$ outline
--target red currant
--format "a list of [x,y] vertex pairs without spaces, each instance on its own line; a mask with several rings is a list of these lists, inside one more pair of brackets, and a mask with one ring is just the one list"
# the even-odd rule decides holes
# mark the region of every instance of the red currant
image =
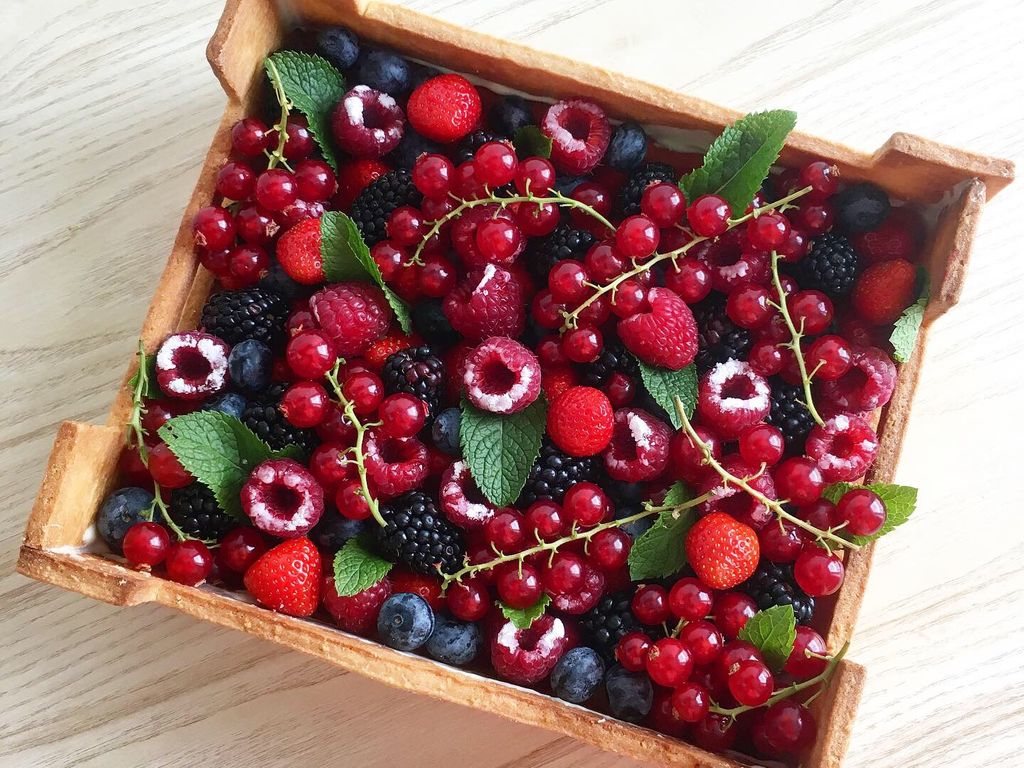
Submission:
[[391,240],[401,246],[409,246],[417,244],[421,240],[426,228],[422,213],[413,206],[405,205],[394,209],[389,216],[386,223],[387,234]]
[[478,225],[475,234],[475,242],[482,255],[491,262],[506,263],[513,259],[521,249],[523,241],[523,234],[515,222],[505,218],[491,218]]
[[852,349],[848,342],[842,337],[837,335],[826,335],[818,338],[811,345],[805,357],[805,362],[809,375],[822,380],[829,381],[837,380],[846,374],[852,365]]
[[515,152],[506,142],[500,141],[486,142],[476,152],[474,158],[477,174],[481,181],[492,189],[497,189],[509,183],[515,178],[518,167],[518,160]]
[[515,186],[521,195],[531,194],[537,196],[542,196],[549,192],[556,178],[556,173],[553,165],[548,159],[537,157],[529,157],[519,163],[515,177]]
[[299,333],[289,340],[286,349],[286,359],[290,368],[295,375],[305,379],[315,380],[320,378],[330,371],[338,358],[329,339],[320,332],[315,330],[309,330]]
[[447,591],[445,597],[445,605],[454,617],[462,621],[472,622],[481,620],[487,613],[490,607],[491,601],[485,584],[480,579],[470,579],[454,583]]
[[[571,198],[591,207],[595,211],[603,216],[608,217],[612,210],[612,196],[607,187],[599,183],[591,181],[585,181],[577,186],[570,195]],[[586,229],[599,237],[606,234],[606,227],[587,212],[576,208],[570,208],[570,219],[577,227]]]
[[731,210],[729,204],[722,198],[716,195],[703,195],[694,200],[686,212],[688,221],[692,229],[698,236],[709,237],[719,236],[727,231]]
[[651,638],[643,632],[633,631],[625,634],[619,641],[615,650],[615,657],[624,668],[632,672],[639,672],[645,669],[648,654],[653,644]]
[[799,554],[804,544],[804,538],[800,528],[786,521],[779,521],[779,524],[769,524],[762,528],[758,533],[761,555],[765,559],[777,563],[792,563]]
[[632,259],[643,259],[654,253],[660,241],[660,231],[655,223],[645,216],[639,215],[634,215],[623,220],[616,230],[615,239],[616,248],[624,257]]
[[440,298],[448,294],[455,287],[457,276],[455,265],[449,259],[437,254],[431,254],[424,257],[424,262],[418,276],[418,282],[422,293],[426,296],[434,298]]
[[886,520],[887,512],[884,502],[875,492],[865,488],[850,490],[841,498],[836,506],[836,516],[839,522],[846,522],[846,530],[851,534],[863,536],[871,536],[880,531]]
[[[710,470],[705,461],[705,455],[684,431],[680,430],[671,437],[669,449],[670,457],[669,466],[673,468],[677,474],[678,478],[692,483],[706,476]],[[717,436],[705,427],[697,426],[695,431],[700,440],[708,449],[712,457],[716,459],[721,459],[721,442]]]
[[218,173],[216,184],[216,192],[225,198],[235,201],[245,200],[254,192],[256,180],[256,174],[250,166],[242,162],[233,161],[225,164]]
[[739,449],[741,457],[749,464],[754,467],[762,465],[773,466],[781,459],[785,449],[785,442],[782,432],[776,427],[762,423],[746,428],[739,436]]
[[666,287],[674,291],[688,304],[694,304],[706,298],[712,290],[711,279],[711,273],[707,266],[696,258],[688,255],[666,268],[665,279]]
[[263,172],[259,177],[256,184],[255,197],[257,203],[265,209],[272,212],[279,212],[295,202],[298,198],[298,188],[293,174],[283,169],[275,168]]
[[550,564],[545,567],[542,578],[546,591],[555,595],[563,595],[577,593],[584,586],[585,573],[585,564],[583,559],[579,556],[570,552],[557,552],[551,559]]
[[411,176],[413,184],[425,198],[441,199],[447,197],[455,171],[455,166],[449,158],[440,154],[422,154],[414,163]]
[[339,444],[323,442],[312,453],[309,464],[311,472],[326,490],[334,490],[344,481],[350,478],[353,472],[352,464],[348,461],[347,448]]
[[194,479],[190,473],[184,469],[178,458],[164,442],[160,442],[149,449],[148,462],[149,471],[155,482],[166,489],[178,489],[190,484]]
[[768,707],[761,722],[764,738],[774,749],[776,753],[787,754],[795,753],[813,744],[817,734],[817,727],[813,717],[807,708],[792,700],[784,699]]
[[539,536],[542,541],[548,542],[553,541],[560,537],[564,530],[563,514],[560,506],[552,500],[537,500],[527,509],[525,515],[525,522],[527,530],[533,535]]
[[370,255],[380,270],[383,279],[387,282],[392,281],[407,259],[407,254],[396,244],[389,240],[382,240],[370,248]]
[[770,304],[772,297],[767,288],[757,285],[745,285],[737,288],[729,293],[726,304],[726,312],[728,316],[736,325],[749,330],[760,328],[766,324],[775,310]]
[[838,518],[835,505],[826,499],[820,498],[813,502],[799,507],[797,511],[799,517],[820,530],[826,530],[838,524]]
[[367,416],[372,414],[376,411],[384,396],[384,388],[383,383],[379,376],[369,371],[358,371],[348,376],[342,386],[342,394],[347,401],[351,402],[355,413],[359,416]]
[[571,330],[564,335],[562,339],[563,351],[568,359],[577,363],[592,363],[599,357],[603,347],[603,339],[601,333],[596,328],[582,327]]
[[532,237],[541,237],[552,233],[560,221],[560,213],[558,207],[552,203],[524,203],[517,204],[515,211],[515,220],[523,234]]
[[750,220],[747,225],[746,232],[750,245],[759,250],[768,252],[776,250],[784,244],[787,240],[790,228],[789,220],[783,215],[778,213],[766,213]]
[[170,545],[170,539],[167,529],[163,526],[153,522],[139,522],[129,528],[122,542],[122,550],[127,561],[134,566],[145,566],[152,567],[162,562],[166,556]]
[[611,374],[603,389],[614,408],[621,408],[631,403],[636,395],[636,385],[633,379],[620,372],[616,371]]
[[729,750],[737,740],[739,728],[731,717],[710,713],[701,720],[695,724],[692,730],[692,737],[697,746],[712,752],[720,753]]
[[619,318],[628,318],[644,310],[647,306],[647,291],[637,280],[628,279],[620,283],[614,292],[612,303],[612,310]]
[[369,504],[363,493],[360,481],[356,479],[350,479],[343,482],[339,485],[335,494],[335,503],[340,514],[345,517],[352,520],[364,520],[370,517],[372,512]]
[[618,570],[626,564],[632,544],[632,538],[620,529],[611,528],[599,532],[591,538],[589,548],[589,558],[594,565],[605,572],[613,572]]
[[784,261],[792,263],[798,262],[809,253],[811,243],[811,239],[803,232],[793,227],[791,227],[784,243],[778,247],[777,252],[782,256]]
[[782,351],[775,342],[767,340],[759,340],[752,345],[748,354],[748,362],[755,372],[765,377],[772,376],[778,373],[783,367],[783,356]]
[[798,505],[810,504],[820,498],[825,486],[825,482],[820,470],[814,461],[806,457],[801,456],[788,459],[780,464],[773,472],[773,477],[777,493],[783,498]]
[[808,199],[815,200],[823,200],[834,194],[838,188],[840,172],[837,166],[823,161],[815,161],[808,164],[801,169],[797,182],[800,187],[811,186],[811,191],[808,195]]
[[190,586],[198,585],[208,577],[213,567],[214,561],[211,552],[203,542],[193,539],[189,539],[171,544],[167,552],[165,560],[165,567],[167,576],[170,580]]
[[337,190],[337,182],[336,177],[330,165],[323,161],[314,159],[308,159],[300,162],[295,166],[295,177],[299,198],[311,202],[323,202],[333,197]]
[[672,226],[680,222],[686,209],[686,202],[680,189],[677,185],[669,182],[660,182],[648,186],[642,194],[640,204],[642,212],[658,226],[664,228]]
[[496,580],[496,586],[499,596],[503,603],[513,608],[526,608],[535,604],[541,596],[542,589],[541,582],[536,569],[528,563],[509,563],[500,568]]
[[480,199],[487,196],[487,189],[477,175],[475,164],[471,161],[466,161],[456,167],[451,184],[453,193],[465,200]]
[[722,651],[725,641],[721,631],[709,621],[701,619],[694,621],[689,621],[680,632],[679,637],[688,647],[696,664],[705,667],[715,661]]
[[609,295],[606,293],[598,296],[584,308],[579,310],[577,318],[581,325],[588,325],[596,328],[601,326],[608,320],[611,315],[611,304]]
[[381,429],[388,435],[398,438],[406,438],[414,436],[423,428],[426,418],[426,406],[423,401],[411,395],[403,393],[397,393],[384,398],[379,407],[379,417],[382,423]]
[[320,423],[328,414],[330,399],[324,387],[317,383],[308,381],[300,381],[290,386],[282,396],[279,408],[281,412],[290,423],[297,427],[304,428],[311,428]]
[[513,511],[505,511],[497,514],[488,521],[484,530],[485,537],[490,544],[500,552],[508,554],[520,551],[526,543],[525,530],[525,520],[520,513]]
[[240,526],[229,531],[221,540],[219,549],[220,563],[236,573],[244,573],[267,549],[266,541],[258,530],[250,526]]
[[743,593],[731,592],[720,593],[717,597],[715,605],[715,617],[716,623],[726,638],[732,639],[737,637],[740,631],[746,623],[757,611],[757,606],[753,599]]
[[667,590],[659,585],[649,584],[639,587],[632,598],[631,607],[632,612],[641,623],[649,625],[658,625],[668,620],[670,613]]
[[681,720],[688,723],[695,723],[701,720],[708,714],[710,705],[710,696],[707,690],[698,683],[688,682],[675,689],[671,699],[671,706],[676,716]]
[[566,305],[555,300],[549,289],[544,289],[535,294],[531,307],[531,313],[539,326],[546,329],[553,330],[561,327],[563,320],[562,313],[568,310]]
[[827,661],[825,657],[827,650],[825,642],[821,635],[812,628],[799,624],[796,628],[796,636],[793,648],[785,664],[784,670],[798,680],[806,680],[821,674],[827,666]]
[[704,618],[710,613],[714,604],[713,591],[696,578],[692,577],[685,577],[676,582],[672,587],[669,597],[669,608],[677,618],[692,621]]
[[736,669],[728,677],[729,690],[740,705],[754,707],[762,706],[771,696],[774,690],[774,679],[770,671],[763,662],[755,660],[747,660],[739,663]]
[[588,528],[598,524],[609,517],[612,511],[612,507],[610,499],[598,485],[588,482],[574,484],[566,493],[563,500],[563,510],[569,520],[578,523],[580,527]]
[[798,210],[793,211],[793,223],[811,235],[819,235],[831,229],[835,215],[834,208],[827,203],[818,204],[811,202],[800,206]]
[[645,668],[654,683],[667,687],[674,688],[686,682],[693,670],[693,663],[691,655],[685,644],[681,640],[674,638],[663,638],[654,642],[648,653]]
[[548,286],[552,296],[556,301],[574,306],[584,300],[590,291],[587,283],[589,276],[583,263],[572,259],[564,259],[557,262],[548,274]]
[[217,206],[208,206],[198,210],[192,220],[192,230],[196,245],[211,252],[229,249],[234,243],[236,232],[234,220],[229,211]]
[[628,262],[615,248],[613,241],[606,240],[593,245],[584,258],[584,264],[588,273],[596,283],[606,284],[619,275],[627,268]]
[[[286,141],[283,152],[285,158],[289,160],[301,160],[308,157],[316,148],[315,141],[309,128],[307,118],[302,115],[292,115],[287,118],[286,129]],[[272,137],[272,143],[276,143],[279,139],[276,130]]]
[[797,558],[794,564],[794,578],[801,589],[811,597],[815,597],[833,594],[841,586],[844,576],[844,567],[842,561],[835,555],[827,552],[815,544],[808,544]]
[[270,129],[259,119],[252,117],[247,117],[235,123],[231,130],[232,146],[233,151],[240,155],[247,157],[255,157],[262,156],[265,150],[269,149],[272,139]]
[[244,244],[231,249],[228,255],[228,274],[243,285],[248,286],[254,285],[266,272],[270,265],[270,256],[264,248],[258,245]]
[[255,205],[249,205],[239,209],[235,219],[238,235],[244,242],[261,245],[265,245],[271,242],[277,234],[281,227],[273,218],[270,212],[266,211]]

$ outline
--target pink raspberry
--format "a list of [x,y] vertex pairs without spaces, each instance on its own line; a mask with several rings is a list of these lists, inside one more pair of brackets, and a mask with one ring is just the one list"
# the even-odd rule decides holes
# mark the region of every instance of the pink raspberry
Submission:
[[748,363],[730,359],[717,365],[705,374],[700,383],[697,410],[701,420],[727,438],[736,437],[745,428],[761,422],[769,413],[771,406],[771,389],[766,380],[754,371]]
[[626,348],[648,364],[679,370],[692,363],[698,351],[697,328],[692,311],[680,297],[669,289],[656,287],[648,290],[647,295],[650,311],[642,312],[618,321],[617,331]]
[[700,258],[707,266],[711,274],[711,283],[714,290],[728,294],[740,286],[767,283],[770,271],[769,254],[753,251],[740,236],[738,230],[732,230],[737,234],[726,234],[701,251]]
[[507,270],[489,263],[483,268],[471,270],[453,291],[444,299],[443,312],[455,330],[470,340],[482,340],[492,336],[518,337],[525,327],[525,292],[521,280]]
[[367,350],[371,344],[386,335],[393,317],[393,313],[383,293],[378,287],[365,283],[352,282],[334,284],[326,287],[313,295],[309,301],[311,312],[322,330],[332,343],[334,351],[340,356],[347,358],[358,356]]
[[607,150],[611,136],[611,129],[604,111],[596,104],[578,99],[556,102],[549,107],[541,122],[541,130],[552,139],[551,161],[561,170],[574,175],[588,173],[596,167]]
[[324,511],[324,495],[322,487],[305,466],[291,459],[271,459],[256,466],[240,492],[241,506],[256,528],[277,538],[296,538],[304,535],[317,524]]
[[808,456],[815,460],[826,482],[852,481],[866,474],[878,451],[878,440],[874,430],[868,422],[858,416],[848,415],[838,415],[825,422],[824,426],[815,426],[808,435],[805,449]]
[[[728,514],[738,521],[758,530],[764,527],[773,517],[773,513],[769,508],[741,489],[726,483],[717,472],[711,471],[698,486],[701,494],[711,493],[713,497],[700,506],[702,513],[720,512]],[[750,486],[772,500],[777,500],[777,494],[772,477],[767,471],[760,472],[760,467],[753,467],[745,462],[737,455],[730,455],[721,460],[722,466],[733,476],[747,481]]]
[[402,110],[390,95],[377,91],[365,85],[357,85],[342,97],[332,114],[331,125],[334,136],[340,147],[353,156],[361,158],[378,158],[394,149],[403,138],[405,118]]
[[853,350],[851,367],[848,372],[835,381],[822,381],[816,385],[823,398],[827,399],[843,410],[849,412],[868,412],[880,407],[889,402],[896,385],[896,367],[885,352],[875,347],[860,347]]
[[470,473],[467,462],[459,460],[447,467],[441,477],[439,495],[441,509],[450,521],[467,530],[477,529],[482,527],[497,514],[505,509],[496,507],[489,502],[478,489]]
[[541,681],[550,673],[569,645],[566,629],[561,620],[546,614],[541,616],[527,629],[517,629],[511,620],[502,625],[495,635],[491,645],[491,659],[493,667],[500,677],[516,684],[532,684]]
[[342,597],[338,595],[333,574],[328,574],[323,577],[321,593],[323,607],[332,617],[340,628],[348,632],[364,636],[370,636],[375,629],[381,605],[392,593],[391,581],[386,577],[364,590],[354,595]]
[[556,610],[572,615],[580,615],[587,612],[595,606],[604,594],[606,581],[603,573],[585,562],[584,571],[584,582],[580,590],[574,593],[552,595],[552,604]]
[[625,408],[615,411],[612,440],[603,455],[606,471],[613,479],[628,482],[636,482],[652,480],[663,472],[667,465],[672,431],[669,426],[646,411],[636,408]]
[[466,358],[463,379],[468,399],[480,409],[499,414],[512,414],[523,410],[536,400],[541,391],[541,368],[536,356],[528,349],[518,342],[506,337],[491,337],[474,349]]
[[156,354],[156,379],[161,390],[170,397],[188,400],[199,400],[222,391],[228,384],[228,356],[231,348],[216,336],[198,332],[184,332],[170,335],[163,343]]
[[364,442],[364,450],[366,471],[373,488],[377,491],[381,498],[388,499],[419,487],[429,474],[429,452],[425,445],[416,438],[392,438],[377,429],[372,429],[367,432]]
[[478,226],[489,219],[504,218],[511,222],[516,221],[510,211],[497,205],[487,205],[467,210],[451,224],[451,239],[452,245],[467,270],[482,267],[489,263],[494,263],[503,266],[509,266],[516,260],[526,247],[526,238],[522,238],[518,247],[511,255],[500,261],[493,261],[482,254],[477,246],[476,235]]

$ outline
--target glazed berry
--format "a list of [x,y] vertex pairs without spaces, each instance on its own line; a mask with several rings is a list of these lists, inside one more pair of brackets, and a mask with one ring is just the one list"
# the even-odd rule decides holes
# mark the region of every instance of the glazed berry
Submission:
[[668,600],[668,605],[672,613],[679,619],[690,621],[702,619],[710,613],[714,605],[714,599],[712,590],[695,578],[685,577],[676,582],[671,589]]
[[262,208],[272,212],[279,212],[295,202],[298,198],[298,187],[293,174],[283,169],[273,168],[263,172],[256,181],[255,200]]
[[715,609],[715,622],[727,639],[735,639],[744,625],[758,610],[755,601],[744,593],[731,591],[720,594],[716,600]]
[[808,335],[818,335],[828,328],[834,316],[834,311],[832,302],[823,292],[814,290],[803,290],[795,293],[787,298],[787,308],[797,329]]
[[539,157],[528,157],[518,165],[514,180],[517,191],[521,194],[532,194],[536,196],[543,196],[549,192],[556,178],[556,174],[553,164],[549,160]]
[[330,119],[333,135],[341,149],[358,158],[380,158],[398,146],[405,129],[405,118],[400,107],[389,94],[365,85],[358,85],[342,96]]
[[571,387],[553,402],[547,412],[547,432],[556,446],[571,456],[591,456],[603,450],[611,442],[614,424],[614,417],[611,405],[606,395],[599,390],[589,387]]
[[[767,525],[758,532],[762,557],[774,563],[790,563],[794,561],[803,547],[804,541],[801,529],[792,524],[781,520],[779,525]],[[825,524],[824,529],[828,528],[829,524]]]
[[522,251],[525,245],[525,240],[521,231],[514,221],[499,217],[486,220],[477,226],[475,236],[475,244],[482,257],[491,262],[504,264],[511,263]]
[[330,341],[325,335],[318,331],[305,331],[293,337],[288,343],[286,350],[286,358],[291,369],[297,376],[311,380],[321,379],[334,365],[337,359]]
[[233,245],[236,232],[234,220],[229,211],[217,206],[209,206],[200,209],[194,215],[192,221],[193,238],[197,246],[209,252],[214,252],[228,249]]
[[597,652],[590,648],[581,646],[571,649],[560,658],[551,673],[551,687],[556,696],[571,703],[582,704],[592,698],[604,680],[605,664]]
[[270,149],[272,137],[270,129],[259,119],[252,117],[248,117],[236,122],[231,131],[232,145],[233,152],[246,157],[262,157],[265,150]]
[[632,544],[632,539],[626,532],[616,529],[607,529],[596,534],[590,539],[589,552],[589,559],[597,567],[606,572],[614,572],[626,565]]
[[597,360],[603,348],[603,338],[600,332],[596,328],[586,327],[580,327],[567,332],[562,339],[562,351],[568,359],[577,363],[591,363]]
[[425,197],[433,199],[444,198],[448,195],[455,169],[454,164],[446,156],[438,154],[427,154],[419,156],[412,169],[412,182]]
[[729,294],[726,304],[726,312],[729,318],[739,327],[750,330],[754,330],[764,326],[768,322],[775,311],[772,305],[774,298],[766,287],[754,285],[746,285],[735,289]]
[[167,578],[173,581],[189,586],[195,586],[206,580],[212,570],[214,563],[213,556],[204,542],[192,539],[182,541],[173,543],[167,550],[164,562]]
[[691,652],[695,665],[706,666],[712,663],[721,652],[725,642],[722,632],[708,620],[702,620],[689,621],[680,632],[679,639],[683,641]]
[[515,177],[518,166],[518,160],[515,152],[508,143],[501,141],[493,141],[485,144],[476,151],[474,161],[477,172],[482,182],[492,189],[496,189],[512,182]]
[[660,233],[656,224],[646,216],[638,215],[625,218],[616,231],[615,239],[616,249],[625,257],[631,259],[643,259],[654,253],[657,248],[660,238]]
[[254,192],[256,181],[256,174],[249,165],[241,162],[228,162],[219,170],[216,182],[216,190],[219,195],[230,200],[238,201],[247,199]]
[[483,633],[478,624],[457,620],[441,615],[436,618],[435,627],[425,645],[425,649],[430,657],[443,663],[458,666],[466,665],[475,659],[482,647],[484,640]]
[[817,464],[812,460],[806,457],[794,457],[783,462],[773,471],[772,475],[775,482],[776,490],[780,497],[799,505],[809,504],[820,498],[825,486],[825,480]]
[[244,573],[267,549],[266,541],[254,527],[242,526],[231,530],[221,539],[218,551],[218,563],[237,573]]
[[655,287],[648,290],[647,297],[648,311],[640,312],[617,323],[617,331],[627,349],[647,364],[679,370],[694,361],[698,350],[697,325],[692,312],[685,302],[669,289]]
[[686,208],[686,202],[681,191],[677,185],[667,182],[662,182],[651,185],[645,189],[642,195],[640,204],[642,212],[659,227],[664,228],[672,226],[680,222]]
[[156,380],[162,391],[168,396],[188,400],[200,400],[222,391],[227,385],[229,347],[224,341],[210,334],[197,332],[174,333],[166,339],[156,353]]
[[649,675],[641,673],[632,673],[620,666],[615,666],[606,673],[605,683],[609,707],[614,716],[627,722],[638,723],[649,713],[653,704],[654,690]]
[[648,625],[658,625],[667,621],[670,615],[668,591],[663,587],[654,584],[641,586],[636,592],[630,605],[633,613],[641,623]]
[[485,536],[488,542],[498,551],[504,553],[512,553],[520,550],[526,542],[523,515],[513,510],[509,510],[500,513],[491,518],[485,525]]
[[785,671],[798,680],[810,679],[822,673],[827,665],[826,655],[827,649],[824,639],[812,628],[799,624],[796,628],[796,637],[793,648],[785,664]]
[[350,402],[357,415],[366,416],[373,414],[377,409],[384,397],[384,385],[380,377],[370,371],[359,371],[348,377],[342,385],[342,393],[346,401]]
[[695,723],[701,720],[708,714],[710,705],[710,695],[706,689],[698,683],[688,682],[676,688],[671,697],[671,705],[674,713],[681,720],[687,723]]
[[555,103],[549,107],[541,121],[541,129],[552,141],[551,159],[554,164],[566,173],[578,175],[588,173],[598,164],[608,148],[611,136],[611,130],[607,117],[602,109],[591,102],[575,99]]
[[836,516],[839,521],[846,523],[846,531],[852,534],[862,536],[871,536],[877,533],[885,524],[887,512],[885,505],[879,496],[871,490],[864,488],[850,490],[840,499],[836,506]]
[[824,425],[815,426],[809,434],[806,443],[806,454],[815,461],[825,482],[853,481],[865,474],[872,463],[878,451],[879,441],[873,428],[866,420],[858,416],[840,414],[825,421]]
[[841,585],[844,577],[844,567],[842,561],[835,555],[829,553],[815,545],[808,545],[797,558],[794,564],[794,575],[797,583],[804,592],[813,597],[829,595],[837,591]]
[[825,335],[815,340],[805,354],[805,364],[810,377],[828,381],[839,379],[849,370],[852,364],[852,349],[848,342],[839,335]]
[[738,444],[741,457],[749,464],[756,467],[761,465],[772,466],[782,458],[785,448],[785,442],[781,431],[773,426],[761,423],[747,428],[740,434]]
[[615,649],[615,659],[627,670],[633,672],[645,671],[648,654],[653,645],[651,638],[643,632],[633,631],[622,636]]
[[449,611],[457,618],[463,621],[479,621],[486,615],[490,607],[490,598],[486,586],[478,580],[470,579],[465,581],[453,583],[446,593],[446,604]]
[[148,467],[154,481],[163,488],[174,489],[181,488],[191,483],[194,479],[191,474],[184,469],[177,457],[163,441],[149,448],[148,457]]
[[770,671],[764,663],[756,660],[741,661],[736,669],[729,674],[728,681],[729,690],[740,705],[755,707],[761,706],[769,699],[774,689],[774,679]]
[[654,642],[648,653],[645,668],[654,683],[660,685],[673,688],[682,684],[689,678],[693,668],[692,658],[689,651],[683,642],[675,638],[663,638]]
[[387,598],[381,606],[377,621],[378,636],[385,645],[403,651],[415,650],[425,644],[435,628],[435,616],[427,602],[420,596],[408,593],[398,593]]
[[638,408],[626,407],[615,411],[612,438],[603,455],[605,470],[612,479],[627,482],[638,482],[652,480],[663,472],[668,464],[670,439],[672,432],[669,426],[648,412]]
[[527,629],[519,629],[510,621],[502,625],[495,635],[491,645],[491,662],[494,669],[501,678],[517,684],[532,684],[544,679],[550,673],[569,645],[569,640],[563,620],[544,614]]
[[759,555],[759,544],[755,531],[746,525],[721,512],[713,512],[700,519],[688,532],[685,542],[685,547],[690,564],[699,578],[711,587],[717,589],[729,589],[749,578],[756,568]]
[[789,220],[783,215],[778,213],[765,213],[750,220],[747,225],[746,232],[750,245],[759,250],[768,252],[778,249],[786,243],[790,228]]
[[716,195],[703,195],[694,200],[687,209],[686,213],[689,224],[697,235],[705,237],[715,237],[724,233],[728,228],[728,220],[732,213],[728,203],[722,198]]
[[168,553],[170,545],[170,539],[166,527],[153,522],[143,521],[131,526],[124,535],[122,545],[123,554],[130,564],[137,566],[155,566],[163,562]]
[[372,511],[363,491],[360,481],[354,478],[350,478],[339,483],[336,490],[334,500],[339,513],[347,519],[355,521],[365,520],[371,516]]

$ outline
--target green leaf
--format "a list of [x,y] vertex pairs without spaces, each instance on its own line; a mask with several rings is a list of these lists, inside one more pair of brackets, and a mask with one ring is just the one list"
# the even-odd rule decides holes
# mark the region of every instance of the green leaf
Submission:
[[537,125],[526,125],[517,130],[513,139],[513,144],[518,156],[524,158],[533,156],[545,158],[550,158],[552,147],[552,139],[543,133]]
[[771,167],[778,157],[788,135],[796,124],[796,113],[784,110],[774,110],[747,115],[725,129],[708,149],[702,166],[683,177],[680,182],[688,203],[705,194],[718,194],[729,203],[734,215],[741,216],[767,176]]
[[344,597],[354,595],[374,585],[389,573],[394,564],[371,552],[361,540],[354,538],[348,540],[337,553],[334,559],[334,572],[335,586],[339,596]]
[[342,212],[333,211],[324,213],[320,220],[321,240],[321,254],[325,276],[329,282],[368,281],[376,283],[382,290],[404,332],[411,332],[411,319],[408,307],[385,283],[379,268],[370,255],[370,251],[354,221]]
[[321,56],[291,51],[280,51],[270,56],[265,62],[265,68],[271,81],[275,81],[275,73],[288,100],[307,117],[310,131],[317,143],[325,160],[337,172],[338,165],[331,142],[330,115],[346,91],[344,76]]
[[889,339],[894,349],[893,356],[895,360],[901,363],[906,363],[910,358],[916,346],[927,303],[927,298],[922,297],[904,311],[895,324]]
[[867,488],[877,494],[886,506],[886,520],[881,529],[871,536],[850,535],[841,530],[838,533],[857,545],[863,545],[871,542],[890,532],[907,521],[916,509],[918,494],[918,488],[894,484],[875,483],[866,485],[857,485],[841,482],[832,484],[824,490],[822,497],[835,504],[849,491],[856,488]]
[[513,504],[523,487],[530,469],[539,455],[541,442],[545,427],[546,403],[542,397],[525,409],[515,414],[502,415],[481,411],[463,399],[461,411],[461,446],[474,480],[481,491],[493,504],[504,507]]
[[691,417],[697,402],[698,385],[696,367],[692,364],[678,371],[649,365],[637,358],[643,383],[649,394],[667,413],[674,427],[679,430],[683,425],[674,407],[674,396],[681,398],[687,417]]
[[757,613],[749,619],[740,631],[738,637],[753,645],[761,651],[765,661],[772,670],[777,672],[781,670],[792,652],[796,637],[796,620],[792,605],[777,605]]
[[[631,579],[635,581],[668,577],[678,572],[687,562],[684,544],[687,533],[697,519],[694,507],[680,511],[667,510],[660,513],[653,526],[635,540],[628,556],[628,563]],[[678,505],[692,497],[684,484],[676,483],[669,489],[664,505]]]
[[251,430],[235,417],[215,411],[198,411],[173,418],[159,429],[159,434],[186,470],[213,492],[220,507],[229,514],[238,518],[243,517],[239,495],[241,488],[255,466],[268,459],[292,453],[291,447],[275,453]]
[[538,619],[544,612],[551,599],[549,595],[545,593],[534,605],[524,609],[513,608],[499,601],[497,604],[505,618],[511,621],[517,629],[528,629],[536,619]]

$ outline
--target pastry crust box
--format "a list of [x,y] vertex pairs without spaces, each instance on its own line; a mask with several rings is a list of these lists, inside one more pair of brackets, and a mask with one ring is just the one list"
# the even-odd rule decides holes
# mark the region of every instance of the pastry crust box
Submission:
[[[348,635],[323,623],[280,615],[214,587],[191,588],[136,571],[85,547],[97,509],[116,482],[117,464],[131,401],[126,384],[136,365],[133,357],[105,425],[65,422],[61,425],[28,523],[17,567],[22,574],[123,607],[152,602],[295,649],[392,686],[455,702],[554,731],[648,763],[685,767],[720,768],[745,764],[740,756],[715,756],[694,746],[524,688],[517,687]],[[363,0],[292,0],[290,7],[305,21],[343,24],[368,39],[414,57],[540,98],[585,97],[600,103],[611,115],[658,127],[653,135],[678,133],[708,140],[741,114],[592,66],[477,33],[389,3]],[[901,367],[897,389],[880,422],[880,450],[871,480],[892,482],[931,323],[958,301],[978,219],[986,199],[1013,180],[1012,163],[967,152],[903,133],[896,134],[872,154],[794,132],[780,158],[788,166],[819,157],[837,163],[845,180],[870,179],[895,197],[924,207],[935,215],[922,259],[933,282],[921,339],[911,360]],[[229,99],[140,334],[150,352],[172,331],[193,327],[213,283],[193,253],[190,220],[195,211],[213,200],[216,173],[229,155],[231,125],[249,112],[261,93],[262,59],[279,44],[283,27],[272,0],[229,0],[208,49],[209,60]],[[813,768],[837,766],[842,762],[865,675],[864,668],[844,659],[825,693],[815,701],[820,737],[804,764]],[[821,611],[830,651],[837,651],[851,635],[865,588],[873,546],[848,555],[846,581]]]

